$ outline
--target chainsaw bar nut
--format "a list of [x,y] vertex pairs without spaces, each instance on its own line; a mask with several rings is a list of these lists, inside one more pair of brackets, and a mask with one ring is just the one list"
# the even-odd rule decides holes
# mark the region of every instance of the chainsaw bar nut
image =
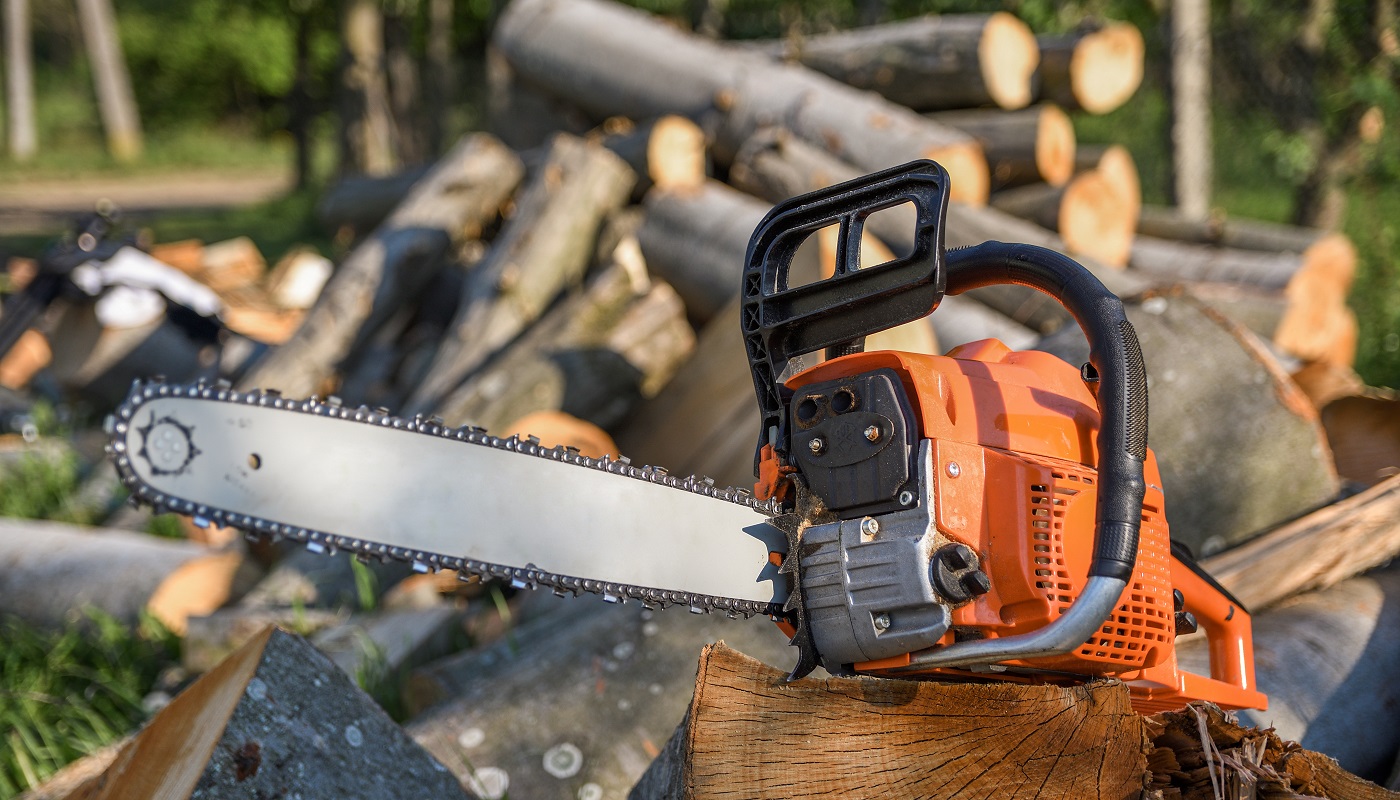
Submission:
[[988,592],[991,587],[989,578],[978,566],[977,554],[965,544],[954,543],[943,546],[935,552],[930,565],[931,580],[938,592],[951,603],[961,603]]

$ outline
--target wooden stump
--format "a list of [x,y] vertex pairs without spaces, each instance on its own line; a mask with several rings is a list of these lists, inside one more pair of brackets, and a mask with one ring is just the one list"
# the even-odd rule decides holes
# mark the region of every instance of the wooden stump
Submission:
[[983,149],[990,173],[992,190],[1040,182],[1055,186],[1063,186],[1076,170],[1076,139],[1071,119],[1054,104],[1043,104],[1030,108],[1012,112],[983,109],[937,112],[928,116],[933,119],[977,138]]
[[802,64],[852,86],[877,92],[893,102],[921,111],[994,105],[1008,109],[1022,108],[1033,99],[1032,77],[1039,61],[1038,46],[1028,26],[1009,13],[987,14],[941,14],[857,29],[764,43],[756,46],[767,54]]
[[1064,35],[1039,37],[1041,98],[1058,104],[1067,109],[1080,109],[1096,114],[1108,113],[1126,102],[1137,90],[1143,75],[1145,47],[1141,32],[1131,23],[1111,22],[1096,30]]
[[176,697],[118,754],[109,768],[68,795],[69,800],[97,800],[144,797],[196,798],[206,800],[276,796],[410,798],[469,798],[454,776],[413,742],[352,680],[301,638],[270,627]]
[[1005,683],[967,684],[852,678],[805,679],[785,684],[783,673],[719,644],[707,646],[701,655],[693,700],[682,724],[630,797],[659,799],[784,797],[789,798],[997,797],[1002,798],[1128,798],[1140,795],[1147,767],[1142,719],[1131,710],[1126,686],[1103,683],[1068,688]]

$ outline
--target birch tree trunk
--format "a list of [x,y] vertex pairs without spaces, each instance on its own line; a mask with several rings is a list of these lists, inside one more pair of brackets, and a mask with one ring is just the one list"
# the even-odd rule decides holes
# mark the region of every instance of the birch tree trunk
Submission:
[[77,0],[78,11],[110,153],[119,161],[130,161],[140,157],[143,148],[140,121],[134,99],[130,80],[119,43],[111,0]]
[[4,27],[7,83],[6,108],[8,119],[10,155],[17,161],[24,161],[33,156],[37,148],[37,138],[35,126],[30,21],[28,0],[4,0]]
[[1173,120],[1172,127],[1174,186],[1177,203],[1183,215],[1195,219],[1205,219],[1209,212],[1213,171],[1211,147],[1209,0],[1173,0],[1171,5],[1172,35],[1172,70]]

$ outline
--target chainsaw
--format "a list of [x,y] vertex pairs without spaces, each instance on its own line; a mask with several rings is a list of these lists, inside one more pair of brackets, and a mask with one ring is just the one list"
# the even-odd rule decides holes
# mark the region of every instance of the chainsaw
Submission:
[[[761,415],[753,489],[721,488],[712,481],[514,436],[344,404],[336,398],[291,399],[272,391],[235,391],[226,383],[137,382],[111,419],[109,451],[135,501],[263,538],[296,541],[317,552],[351,551],[361,559],[399,559],[419,571],[450,570],[567,595],[598,594],[606,600],[772,619],[798,649],[792,680],[816,669],[897,678],[1071,683],[1112,676],[1129,686],[1135,708],[1146,713],[1207,699],[1227,708],[1266,708],[1254,680],[1250,617],[1244,607],[1170,542],[1158,469],[1147,443],[1147,386],[1141,350],[1119,300],[1081,265],[1047,248],[994,242],[947,252],[943,246],[949,175],[933,161],[917,161],[786,201],[772,208],[751,238],[742,275],[740,325]],[[944,295],[996,284],[1020,284],[1050,294],[1071,312],[1091,344],[1090,360],[1078,369],[1046,353],[1011,351],[995,339],[963,345],[942,356],[864,349],[864,337],[933,313]],[[917,233],[912,251],[878,266],[860,268],[861,229],[872,213],[912,205]],[[812,233],[835,224],[840,233],[833,275],[793,286],[788,275],[799,246]],[[1200,629],[1209,640],[1210,676],[1189,673],[1177,665],[1175,639]],[[802,370],[811,353],[826,359]]]

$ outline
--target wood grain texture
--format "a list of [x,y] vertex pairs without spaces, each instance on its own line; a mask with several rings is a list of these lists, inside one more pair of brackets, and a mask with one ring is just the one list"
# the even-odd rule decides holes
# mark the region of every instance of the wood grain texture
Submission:
[[785,684],[781,672],[716,643],[703,650],[687,725],[676,735],[684,737],[683,757],[683,793],[670,796],[690,798],[819,797],[866,798],[1135,798],[1141,794],[1146,768],[1144,730],[1121,684],[1099,683],[1069,688],[1007,684],[959,684],[848,678],[807,679]]
[[1261,609],[1299,592],[1326,587],[1390,560],[1400,551],[1400,476],[1394,476],[1357,495],[1328,506],[1279,527],[1246,544],[1204,560],[1203,567],[1252,610]]

